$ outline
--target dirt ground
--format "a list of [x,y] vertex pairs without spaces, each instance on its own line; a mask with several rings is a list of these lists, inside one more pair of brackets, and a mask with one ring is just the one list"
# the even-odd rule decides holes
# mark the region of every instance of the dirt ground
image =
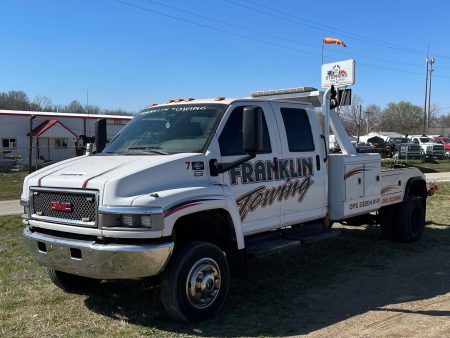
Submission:
[[318,323],[309,327],[304,333],[311,337],[450,337],[450,248],[443,247],[396,259],[387,267],[379,268],[375,265],[334,283],[328,288],[310,293],[308,297],[311,304],[315,304],[323,310],[322,316],[310,319]]

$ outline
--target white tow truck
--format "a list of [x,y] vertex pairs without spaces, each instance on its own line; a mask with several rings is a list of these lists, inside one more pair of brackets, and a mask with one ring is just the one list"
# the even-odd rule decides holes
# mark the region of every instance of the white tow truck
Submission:
[[[67,291],[93,286],[103,279],[134,279],[160,275],[162,302],[169,315],[180,321],[189,322],[202,320],[217,313],[225,303],[230,285],[230,275],[246,276],[246,258],[336,235],[337,231],[330,226],[335,221],[355,221],[375,216],[385,239],[412,243],[419,239],[424,228],[427,191],[424,175],[416,168],[390,169],[381,168],[380,154],[357,154],[334,110],[330,109],[331,87],[324,93],[312,87],[256,92],[245,98],[187,99],[150,107],[133,118],[102,151],[57,163],[33,173],[25,178],[21,202],[25,209],[23,217],[25,241],[34,259],[46,268],[53,283]],[[343,153],[329,154],[327,142],[330,125]],[[325,116],[324,129],[320,124],[314,108],[321,105]],[[103,138],[99,131],[98,142]]]

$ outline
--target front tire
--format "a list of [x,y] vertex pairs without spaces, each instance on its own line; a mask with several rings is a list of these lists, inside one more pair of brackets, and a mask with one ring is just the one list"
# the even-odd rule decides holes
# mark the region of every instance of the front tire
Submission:
[[178,249],[176,249],[162,275],[161,286],[161,296],[164,307],[169,315],[176,320],[188,323],[201,321],[218,313],[222,308],[228,295],[230,276],[229,268],[227,260],[222,250],[215,245],[207,242],[193,241],[182,244]]
[[47,273],[51,281],[58,287],[67,292],[74,293],[83,293],[91,290],[99,284],[101,280],[75,275],[50,268],[47,268]]

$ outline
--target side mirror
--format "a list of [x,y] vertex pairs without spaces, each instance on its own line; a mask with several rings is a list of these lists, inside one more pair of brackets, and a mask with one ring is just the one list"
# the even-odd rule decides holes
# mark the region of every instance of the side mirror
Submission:
[[256,154],[262,152],[263,148],[263,110],[259,107],[253,106],[249,106],[243,108],[243,145],[244,151],[248,154]]
[[106,119],[98,119],[95,123],[95,137],[96,151],[99,153],[103,151],[106,146],[107,138]]

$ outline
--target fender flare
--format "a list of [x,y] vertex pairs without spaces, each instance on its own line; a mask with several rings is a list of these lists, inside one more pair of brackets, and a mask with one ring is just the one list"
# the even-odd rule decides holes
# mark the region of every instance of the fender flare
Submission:
[[419,196],[425,199],[427,198],[427,194],[426,181],[423,177],[417,176],[408,179],[405,188],[403,201],[406,201],[408,197],[412,193],[417,196]]
[[[245,246],[240,217],[235,200],[230,196],[215,196],[212,200],[203,199],[201,203],[197,204],[195,199],[181,202],[164,209],[164,236],[171,236],[176,223],[181,218],[192,214],[216,209],[225,211],[229,216],[234,233],[238,250],[243,249]],[[173,208],[183,204],[191,206],[189,208],[181,209],[175,213],[168,213],[167,210],[174,210]]]

